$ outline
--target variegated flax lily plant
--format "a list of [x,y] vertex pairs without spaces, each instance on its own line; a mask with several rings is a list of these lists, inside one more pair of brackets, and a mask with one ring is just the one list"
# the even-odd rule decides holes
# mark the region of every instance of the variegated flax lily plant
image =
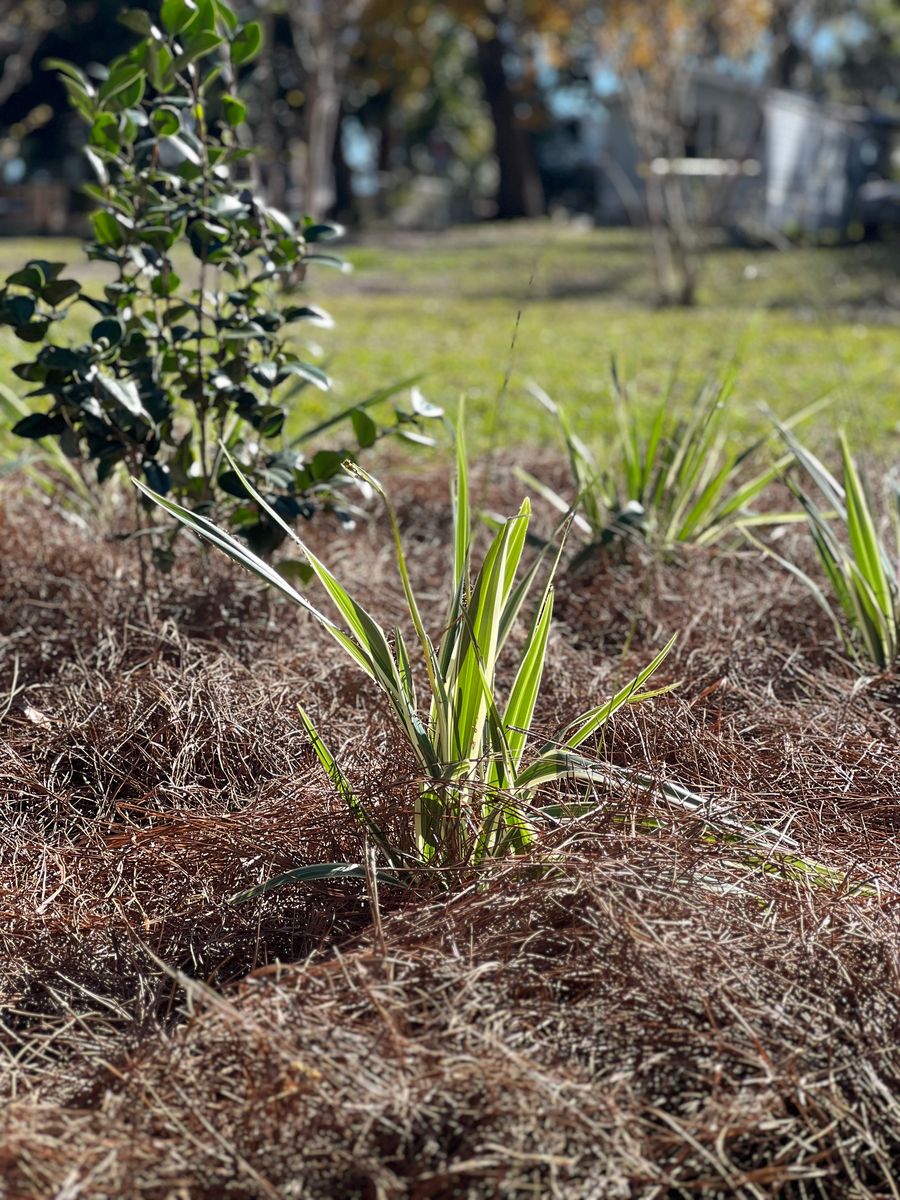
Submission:
[[[477,572],[472,565],[472,524],[464,443],[461,433],[457,435],[457,473],[453,493],[453,567],[448,610],[436,642],[428,631],[412,586],[396,514],[380,483],[355,463],[345,467],[384,500],[393,534],[400,577],[420,659],[419,684],[427,680],[424,702],[417,689],[410,643],[398,627],[391,636],[352,596],[292,528],[285,527],[334,606],[338,621],[324,614],[268,564],[207,519],[155,493],[136,480],[136,486],[210,544],[216,546],[314,617],[380,689],[420,771],[413,821],[398,837],[388,837],[356,792],[308,713],[300,707],[300,716],[319,759],[352,815],[378,850],[395,880],[413,868],[454,868],[525,851],[535,842],[542,813],[534,798],[541,787],[564,778],[610,780],[579,748],[601,729],[616,710],[669,690],[646,687],[668,654],[674,638],[639,673],[611,697],[575,718],[555,737],[527,753],[532,722],[546,664],[558,554],[531,614],[529,632],[508,695],[498,694],[498,665],[507,639],[541,572],[541,558],[520,572],[530,516],[529,500],[498,528]],[[287,872],[241,895],[241,899],[291,881],[362,874],[362,866],[324,864]],[[245,478],[241,482],[275,521],[281,519]]]

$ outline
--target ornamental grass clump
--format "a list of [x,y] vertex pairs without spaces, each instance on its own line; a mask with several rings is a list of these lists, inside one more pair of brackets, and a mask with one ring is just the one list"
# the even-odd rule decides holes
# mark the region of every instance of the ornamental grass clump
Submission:
[[809,573],[779,555],[772,555],[807,586],[831,620],[844,647],[853,658],[885,670],[895,665],[900,651],[900,588],[897,565],[900,560],[900,491],[895,482],[892,487],[893,537],[890,542],[880,533],[878,517],[868,497],[861,472],[851,454],[845,434],[839,433],[843,480],[842,485],[812,452],[804,446],[783,426],[780,431],[790,449],[795,467],[819,493],[819,502],[794,478],[787,479],[804,509],[816,552],[827,582],[825,590]]
[[[529,752],[532,722],[546,664],[558,553],[531,609],[529,633],[507,694],[500,696],[498,673],[502,652],[541,572],[543,557],[520,572],[530,516],[529,500],[499,526],[477,571],[472,561],[472,526],[464,446],[457,438],[457,474],[453,494],[453,562],[448,605],[436,640],[428,630],[411,582],[396,515],[380,484],[359,466],[347,463],[347,469],[375,490],[385,503],[393,534],[399,573],[414,637],[411,643],[398,627],[390,635],[341,584],[293,530],[287,530],[328,595],[341,623],[321,612],[272,568],[211,522],[138,484],[144,492],[190,528],[266,581],[319,621],[378,687],[417,764],[419,779],[412,819],[392,842],[356,793],[311,717],[303,708],[299,712],[317,755],[349,810],[396,877],[412,868],[458,868],[525,851],[534,844],[544,815],[536,796],[542,787],[568,777],[609,782],[610,775],[578,750],[624,705],[635,704],[668,689],[647,690],[646,685],[668,655],[674,638],[629,682],[609,698],[573,719],[554,737]],[[287,881],[362,872],[362,867],[333,864],[291,871],[246,894],[253,894]]]
[[[564,409],[533,384],[531,391],[557,419],[566,445],[573,485],[577,494],[573,503],[576,527],[590,540],[586,553],[621,537],[640,538],[663,552],[684,544],[710,545],[741,529],[797,519],[793,514],[758,512],[751,508],[790,460],[788,456],[754,471],[747,471],[768,441],[762,437],[740,448],[733,448],[725,421],[736,375],[732,369],[721,381],[708,380],[697,390],[684,416],[673,415],[672,386],[646,418],[636,412],[624,385],[613,368],[613,397],[618,428],[612,465],[601,467],[583,440],[575,432]],[[570,504],[537,480],[529,480],[555,507],[566,511]],[[806,416],[810,409],[792,418],[792,424]]]

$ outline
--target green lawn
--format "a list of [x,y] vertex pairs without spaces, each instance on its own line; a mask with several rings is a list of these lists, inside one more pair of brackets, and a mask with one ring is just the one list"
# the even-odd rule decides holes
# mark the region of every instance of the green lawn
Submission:
[[449,403],[464,391],[486,431],[495,421],[498,437],[538,441],[545,437],[548,427],[533,402],[517,403],[513,422],[496,402],[509,375],[507,397],[519,402],[528,378],[536,379],[553,397],[565,401],[599,437],[609,429],[608,388],[610,361],[614,355],[638,397],[653,399],[676,366],[686,388],[695,384],[739,353],[742,364],[737,400],[739,423],[757,425],[765,407],[784,415],[827,392],[833,393],[833,417],[875,440],[897,432],[900,421],[900,246],[871,245],[785,252],[721,249],[708,255],[699,307],[686,311],[656,309],[646,240],[630,231],[575,231],[548,224],[456,230],[439,239],[409,237],[384,246],[372,241],[348,251],[355,275],[321,282],[338,324],[332,336],[333,370],[349,397],[365,390],[373,379],[390,379],[418,367],[427,373],[427,389],[434,399]]
[[[523,390],[531,378],[577,413],[583,428],[600,440],[611,428],[607,398],[610,361],[614,355],[637,397],[654,398],[675,366],[686,389],[739,354],[742,365],[734,415],[738,426],[759,428],[767,408],[783,416],[827,392],[834,398],[820,431],[845,423],[859,440],[888,451],[900,428],[900,244],[786,251],[721,248],[708,254],[698,308],[686,311],[654,308],[651,266],[645,236],[632,231],[584,230],[548,223],[462,228],[440,235],[371,235],[344,251],[356,270],[349,277],[322,270],[309,280],[308,295],[331,309],[337,329],[316,334],[337,387],[335,397],[308,396],[292,424],[294,429],[387,383],[420,371],[428,398],[452,407],[461,393],[468,395],[474,443],[543,442],[551,431],[548,419]],[[81,256],[76,243],[0,241],[0,270],[4,275],[29,256],[58,257],[77,264]],[[25,348],[6,330],[0,332],[0,383],[14,381],[9,369]]]

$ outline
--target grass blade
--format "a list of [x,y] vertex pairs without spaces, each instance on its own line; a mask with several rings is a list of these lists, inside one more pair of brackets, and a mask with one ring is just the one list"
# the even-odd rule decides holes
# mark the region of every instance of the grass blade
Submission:
[[549,583],[540,606],[535,615],[528,638],[527,647],[514,681],[503,717],[503,723],[507,731],[507,739],[514,772],[518,772],[543,677],[553,606],[553,590]]
[[[274,876],[255,886],[235,894],[229,898],[228,904],[237,905],[258,897],[292,883],[335,882],[351,879],[367,879],[366,868],[360,864],[334,863],[322,863],[292,869]],[[394,873],[383,869],[375,869],[377,881],[391,886],[406,887],[404,881]]]
[[464,400],[460,401],[456,433],[456,474],[452,491],[452,499],[454,542],[453,593],[467,586],[471,538],[471,519],[467,461],[464,433]]
[[318,759],[333,786],[355,820],[372,838],[392,866],[399,866],[400,862],[381,829],[372,819],[328,747],[319,734],[312,720],[302,706],[298,704],[297,710]]

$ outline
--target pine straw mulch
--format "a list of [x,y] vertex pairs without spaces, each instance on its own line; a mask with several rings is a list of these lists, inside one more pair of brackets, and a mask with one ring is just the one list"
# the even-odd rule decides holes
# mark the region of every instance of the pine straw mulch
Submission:
[[[637,790],[607,796],[597,812],[550,832],[531,861],[498,864],[447,893],[372,894],[353,884],[286,889],[237,908],[226,897],[279,869],[304,862],[358,860],[361,847],[298,730],[293,703],[306,702],[348,759],[353,778],[389,824],[412,802],[411,768],[372,692],[320,631],[269,599],[227,562],[184,554],[158,597],[141,593],[130,548],[46,512],[41,519],[8,488],[0,497],[0,688],[19,681],[0,729],[0,1088],[0,1197],[195,1200],[217,1197],[343,1198],[785,1196],[900,1196],[900,908],[898,686],[895,677],[859,678],[837,653],[827,621],[797,586],[755,555],[690,553],[681,564],[610,558],[560,585],[551,666],[537,720],[550,730],[641,665],[674,629],[682,634],[664,673],[680,690],[618,717],[601,750],[615,762],[704,791],[716,819],[776,824],[829,873],[815,877],[715,835],[701,819]],[[346,540],[321,525],[309,531],[330,562],[393,624],[403,608],[381,519]],[[443,478],[408,479],[398,494],[418,580],[439,607],[448,518]],[[518,485],[500,479],[493,500],[506,509]]]

